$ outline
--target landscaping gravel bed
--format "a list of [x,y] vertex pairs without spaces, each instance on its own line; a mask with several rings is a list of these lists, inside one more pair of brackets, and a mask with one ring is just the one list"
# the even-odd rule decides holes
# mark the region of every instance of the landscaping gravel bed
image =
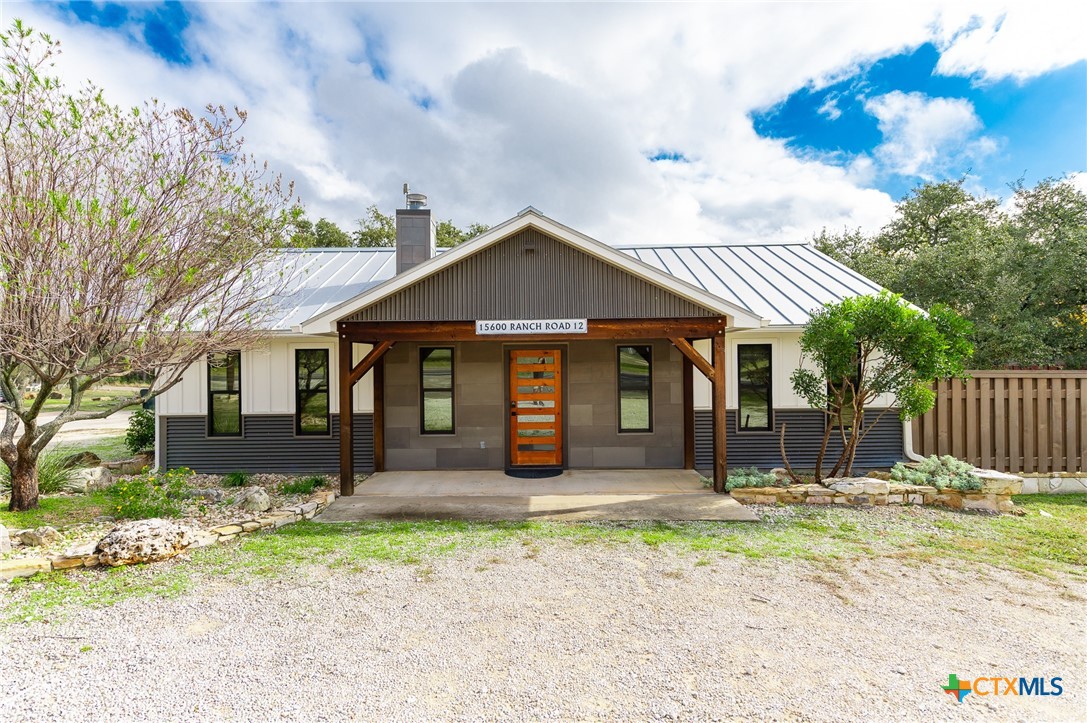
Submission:
[[[130,599],[103,609],[77,609],[67,621],[0,626],[0,659],[6,661],[0,720],[334,720],[507,719],[844,720],[939,719],[1082,720],[1087,709],[1087,585],[1065,577],[1052,580],[981,566],[926,565],[890,559],[820,564],[677,552],[643,545],[579,545],[560,540],[466,552],[413,565],[367,565],[360,570],[301,564],[277,577],[206,577],[196,591],[174,599]],[[978,676],[1061,676],[1062,697],[968,697],[961,705],[941,690],[951,672],[966,680]]]

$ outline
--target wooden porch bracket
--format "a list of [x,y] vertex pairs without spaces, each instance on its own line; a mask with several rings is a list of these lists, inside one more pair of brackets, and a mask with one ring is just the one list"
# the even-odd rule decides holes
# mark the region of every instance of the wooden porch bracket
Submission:
[[687,339],[678,337],[668,339],[696,368],[712,382],[714,379],[714,367],[702,355]]
[[[376,344],[366,356],[356,365],[350,369],[349,380],[349,384],[353,386],[376,364],[378,360],[382,358],[386,352],[394,346],[394,342],[390,341],[383,341]],[[348,341],[348,346],[351,346],[352,342]]]
[[[372,368],[382,360],[385,354],[394,344],[390,341],[379,342],[371,350],[357,365],[353,365],[353,342],[345,335],[341,333],[339,341],[339,413],[340,490],[341,496],[351,496],[354,492],[353,407],[353,389],[356,383]],[[378,462],[375,444],[375,466]]]

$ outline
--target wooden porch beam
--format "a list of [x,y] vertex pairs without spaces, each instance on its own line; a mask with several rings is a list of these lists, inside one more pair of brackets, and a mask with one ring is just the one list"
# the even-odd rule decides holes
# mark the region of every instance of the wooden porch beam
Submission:
[[714,367],[710,363],[687,339],[680,337],[670,337],[669,340],[696,368],[712,382],[714,379]]
[[725,317],[695,317],[671,319],[589,319],[585,333],[493,334],[477,335],[474,321],[371,322],[339,322],[338,329],[339,338],[361,343],[374,343],[378,340],[432,342],[470,341],[531,342],[540,341],[574,341],[588,339],[624,339],[709,338],[723,333],[728,323]]

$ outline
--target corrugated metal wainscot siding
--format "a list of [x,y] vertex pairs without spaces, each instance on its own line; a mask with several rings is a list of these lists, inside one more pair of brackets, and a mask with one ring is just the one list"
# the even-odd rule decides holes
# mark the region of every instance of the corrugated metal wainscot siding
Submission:
[[[244,418],[244,436],[232,438],[210,438],[206,436],[207,424],[206,416],[163,417],[166,442],[165,463],[168,468],[187,467],[201,473],[220,474],[236,471],[259,473],[332,473],[338,471],[339,453],[338,415],[332,415],[331,426],[333,433],[331,437],[299,437],[294,435],[294,419],[292,415],[248,415]],[[354,449],[356,472],[369,472],[373,470],[373,418],[371,414],[355,414],[354,419]]]
[[[793,467],[798,470],[813,468],[824,430],[824,414],[817,410],[775,410],[775,429],[774,433],[752,432],[736,432],[736,410],[729,410],[728,415],[727,463],[731,467],[755,467],[766,469],[783,466],[780,451],[780,424],[786,423],[786,451]],[[902,425],[896,412],[889,412],[869,434],[862,443],[855,458],[854,473],[879,468],[886,468],[904,459],[903,450]],[[699,470],[712,470],[712,412],[708,410],[695,410],[696,466]],[[842,448],[836,431],[829,441],[824,473],[828,472]],[[879,410],[870,410],[866,416],[873,419]]]
[[664,318],[712,316],[716,313],[533,229],[526,229],[411,286],[349,317],[350,321],[464,321],[483,319],[560,318]]

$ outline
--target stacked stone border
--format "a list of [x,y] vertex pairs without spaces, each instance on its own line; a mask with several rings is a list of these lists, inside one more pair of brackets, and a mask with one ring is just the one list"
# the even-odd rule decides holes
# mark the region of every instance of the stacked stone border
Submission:
[[[228,541],[237,537],[269,529],[276,529],[306,519],[311,519],[323,510],[337,498],[338,491],[319,492],[305,503],[287,506],[253,516],[249,516],[196,533],[196,541],[185,550],[201,548]],[[79,568],[92,568],[100,565],[99,555],[95,552],[98,542],[85,544],[88,549],[86,554],[0,560],[0,579],[11,579],[17,577],[28,577],[38,573]]]
[[960,491],[948,488],[940,490],[932,486],[901,484],[868,477],[835,479],[826,479],[826,486],[818,484],[806,484],[783,487],[743,488],[731,490],[730,495],[742,504],[780,504],[865,505],[928,505],[960,510],[974,510],[991,513],[1015,513],[1017,509],[1010,498],[1022,491],[1023,479],[1016,476],[986,471],[977,471],[982,480],[982,489],[978,491]]
[[1087,494],[1087,472],[1053,472],[1049,473],[1022,473],[1023,483],[1022,494]]

